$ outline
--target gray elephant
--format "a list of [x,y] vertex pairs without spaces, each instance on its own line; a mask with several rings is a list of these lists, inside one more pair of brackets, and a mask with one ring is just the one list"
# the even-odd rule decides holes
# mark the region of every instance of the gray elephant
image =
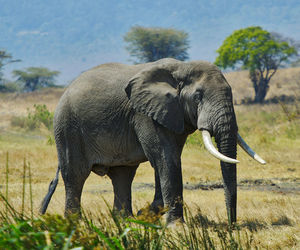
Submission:
[[[220,70],[212,64],[201,61],[190,62],[186,63],[173,59],[163,59],[156,62],[137,65],[126,65],[114,63],[101,65],[81,74],[67,89],[61,98],[55,112],[54,121],[54,130],[59,162],[56,176],[50,184],[48,193],[42,203],[40,213],[45,213],[58,181],[60,170],[64,181],[66,197],[65,206],[65,214],[76,212],[80,212],[80,203],[83,186],[91,171],[101,176],[108,175],[112,181],[114,193],[114,207],[118,210],[124,209],[128,214],[132,214],[131,195],[131,186],[136,170],[140,163],[149,161],[155,171],[155,196],[151,206],[154,210],[160,206],[168,207],[167,218],[167,224],[176,220],[183,220],[182,194],[183,190],[181,164],[181,153],[188,135],[198,129],[202,131],[205,145],[209,152],[221,160],[221,167],[224,184],[226,204],[229,223],[236,222],[236,204],[237,194],[236,171],[236,148],[237,142],[254,158],[264,164],[263,160],[251,150],[239,135],[233,106],[231,89]],[[211,136],[215,137],[219,151],[212,145]]]

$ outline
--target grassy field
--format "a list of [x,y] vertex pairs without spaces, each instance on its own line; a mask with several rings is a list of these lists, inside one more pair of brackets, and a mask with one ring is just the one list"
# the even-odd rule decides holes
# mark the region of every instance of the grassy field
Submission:
[[[250,159],[242,150],[238,149],[238,158],[241,162],[238,166],[238,230],[232,231],[226,227],[226,214],[219,161],[211,157],[203,147],[199,132],[190,136],[185,147],[182,158],[184,189],[184,200],[188,209],[185,228],[176,230],[162,229],[151,224],[147,225],[140,221],[130,222],[122,219],[118,222],[114,221],[107,206],[112,204],[113,197],[112,186],[108,177],[99,177],[92,173],[85,184],[82,197],[82,206],[88,218],[76,226],[80,232],[71,231],[73,223],[59,217],[51,216],[40,218],[38,214],[39,205],[48,188],[48,184],[54,176],[57,166],[57,157],[52,132],[42,126],[40,129],[31,131],[10,124],[14,117],[27,116],[28,109],[32,110],[34,104],[45,104],[53,112],[63,89],[49,89],[34,93],[18,94],[0,94],[0,191],[4,196],[6,192],[6,165],[9,169],[8,182],[8,201],[16,211],[22,211],[23,207],[26,215],[30,217],[31,209],[38,223],[27,222],[38,231],[50,232],[50,236],[44,232],[42,236],[46,245],[71,247],[78,246],[118,247],[130,248],[141,243],[135,238],[144,237],[146,249],[150,241],[156,242],[152,247],[159,246],[185,248],[190,245],[204,249],[207,242],[208,249],[214,247],[227,249],[223,246],[234,249],[239,246],[243,248],[300,249],[300,133],[299,102],[286,103],[269,103],[265,105],[241,105],[254,94],[245,71],[225,74],[233,89],[235,107],[240,133],[252,147],[268,164],[263,166]],[[133,183],[133,202],[134,214],[153,200],[154,190],[154,173],[148,162],[140,165]],[[286,100],[300,98],[300,68],[280,70],[274,78],[267,99],[274,101],[275,97],[285,96]],[[48,213],[62,215],[64,207],[64,190],[62,178],[48,208]],[[58,225],[70,225],[61,243],[55,241],[55,230],[63,230]],[[31,176],[27,172],[25,176],[25,203],[23,203],[24,175],[24,159],[31,170]],[[0,206],[2,218],[0,224],[4,225],[7,204],[2,200]],[[125,229],[127,233],[117,244],[112,238],[122,235]],[[30,201],[29,178],[31,178],[33,209]],[[56,221],[57,229],[50,226],[49,221]],[[17,219],[9,223],[20,223]],[[105,232],[105,237],[101,237],[101,232]],[[155,225],[159,225],[160,221],[155,221]],[[6,164],[7,151],[9,159]],[[84,236],[88,231],[90,237]],[[44,223],[46,227],[40,227]]]

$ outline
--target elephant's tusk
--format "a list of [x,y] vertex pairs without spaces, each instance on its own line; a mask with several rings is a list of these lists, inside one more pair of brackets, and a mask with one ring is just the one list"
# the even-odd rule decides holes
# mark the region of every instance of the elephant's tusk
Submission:
[[238,132],[237,135],[237,142],[245,152],[249,154],[251,157],[260,163],[264,165],[265,163],[266,165],[266,161],[264,160],[250,148],[247,144],[239,134]]
[[211,154],[218,159],[224,162],[229,163],[236,164],[234,163],[239,163],[239,161],[235,159],[230,158],[226,156],[225,156],[218,151],[214,146],[212,142],[211,137],[209,132],[205,130],[202,130],[202,134],[203,140],[205,147],[208,151]]

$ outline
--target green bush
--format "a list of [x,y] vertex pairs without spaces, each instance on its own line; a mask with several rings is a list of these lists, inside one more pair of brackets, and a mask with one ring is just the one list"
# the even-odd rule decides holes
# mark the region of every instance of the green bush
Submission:
[[42,124],[50,131],[53,127],[53,119],[54,113],[48,110],[46,105],[34,104],[34,110],[32,111],[31,112],[28,108],[28,113],[26,117],[13,117],[11,120],[11,125],[17,127],[26,128],[24,129],[32,130],[40,128]]

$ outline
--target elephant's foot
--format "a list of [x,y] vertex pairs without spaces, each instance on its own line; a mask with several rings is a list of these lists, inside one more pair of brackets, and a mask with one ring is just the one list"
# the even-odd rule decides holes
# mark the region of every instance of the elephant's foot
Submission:
[[166,218],[166,224],[169,225],[175,223],[175,224],[179,222],[182,223],[184,223],[183,212],[183,208],[181,203],[178,203],[174,205],[176,206],[170,207],[172,208],[167,209]]
[[80,205],[79,207],[73,207],[67,206],[65,209],[65,210],[64,214],[65,218],[82,218],[82,214]]

